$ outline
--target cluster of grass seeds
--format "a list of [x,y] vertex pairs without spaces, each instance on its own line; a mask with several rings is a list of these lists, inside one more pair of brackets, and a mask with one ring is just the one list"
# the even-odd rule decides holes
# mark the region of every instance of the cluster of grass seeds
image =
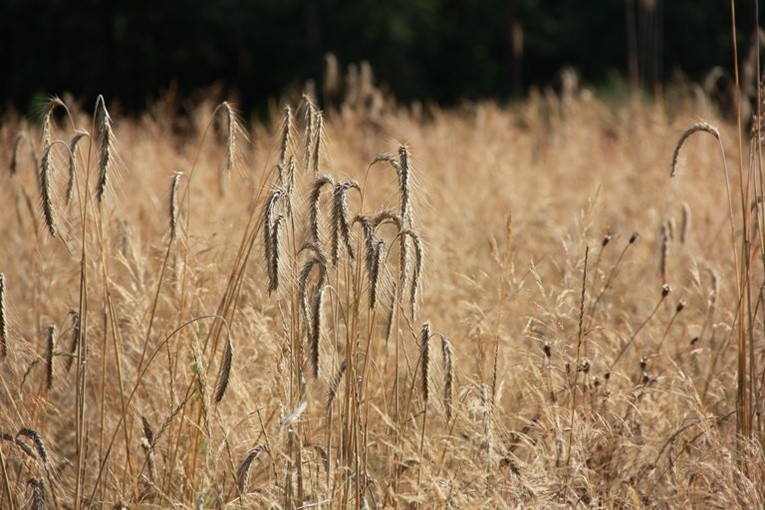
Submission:
[[[11,204],[0,237],[0,508],[385,508],[760,507],[765,502],[761,410],[763,303],[757,291],[763,280],[761,175],[730,172],[732,128],[693,121],[706,105],[691,98],[669,107],[605,102],[588,94],[563,100],[544,92],[510,110],[486,103],[448,110],[433,109],[427,122],[401,105],[371,120],[361,111],[323,112],[309,99],[273,110],[268,123],[245,130],[232,104],[203,101],[185,118],[112,119],[101,96],[90,113],[51,99],[38,130],[12,118],[0,126],[0,159],[10,170],[0,174],[0,203]],[[758,137],[751,142],[752,162],[760,157]]]

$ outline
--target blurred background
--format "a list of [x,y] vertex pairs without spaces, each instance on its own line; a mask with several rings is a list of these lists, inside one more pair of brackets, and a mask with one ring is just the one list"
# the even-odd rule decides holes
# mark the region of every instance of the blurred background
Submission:
[[[0,7],[0,109],[32,114],[46,96],[68,92],[90,103],[99,92],[126,111],[138,111],[148,102],[172,90],[183,98],[216,84],[226,96],[235,98],[240,108],[250,113],[263,109],[267,101],[291,89],[300,90],[311,80],[320,91],[327,52],[334,53],[341,77],[349,64],[368,60],[377,82],[403,102],[419,99],[450,105],[465,99],[496,98],[502,100],[524,97],[530,87],[560,84],[565,66],[575,68],[582,81],[606,93],[620,94],[635,88],[658,94],[666,84],[685,80],[702,81],[715,66],[731,69],[730,3],[722,0],[165,0],[1,0]],[[740,46],[747,49],[755,27],[753,0],[737,1]]]

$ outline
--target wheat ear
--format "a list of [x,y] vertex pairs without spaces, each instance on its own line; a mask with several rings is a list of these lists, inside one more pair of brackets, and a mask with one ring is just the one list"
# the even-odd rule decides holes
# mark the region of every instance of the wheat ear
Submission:
[[313,130],[314,134],[313,155],[312,157],[314,172],[314,177],[318,177],[320,168],[320,154],[322,140],[323,126],[323,117],[320,110],[316,110],[314,114],[314,126]]
[[52,389],[54,376],[54,356],[56,337],[56,326],[52,324],[48,326],[46,360],[46,365],[47,369],[46,374],[46,386],[49,391]]
[[680,151],[682,147],[688,138],[695,133],[700,132],[705,132],[710,134],[716,138],[718,142],[721,140],[719,132],[715,127],[708,123],[702,121],[695,124],[682,133],[674,149],[672,159],[670,176],[674,177],[675,173]]
[[265,448],[263,445],[257,445],[249,450],[240,463],[237,469],[237,485],[240,492],[244,493],[247,482],[249,471],[251,465]]
[[309,202],[310,202],[309,211],[309,219],[311,236],[314,243],[320,243],[319,232],[319,201],[322,188],[326,185],[331,186],[334,190],[335,182],[330,176],[322,176],[315,179],[311,187]]
[[103,96],[99,95],[96,104],[97,134],[100,147],[99,164],[99,172],[96,193],[97,200],[101,204],[105,193],[109,178],[109,170],[113,163],[114,137],[112,127],[112,121],[106,108]]
[[7,357],[8,343],[8,335],[7,318],[5,302],[5,295],[6,291],[5,286],[5,277],[3,273],[0,273],[0,355],[3,359]]
[[315,293],[312,305],[311,336],[310,349],[311,347],[311,358],[313,374],[314,378],[318,380],[319,368],[320,338],[321,336],[321,315],[324,291],[324,287],[319,287]]
[[447,420],[451,420],[452,412],[453,381],[454,377],[453,370],[453,353],[451,344],[446,337],[441,336],[441,342],[443,359],[444,381],[444,404]]
[[282,190],[275,190],[271,195],[264,209],[264,219],[263,223],[264,233],[264,243],[266,262],[269,280],[269,293],[273,291],[278,284],[278,274],[274,275],[273,271],[274,267],[278,267],[278,263],[274,265],[274,258],[278,256],[278,252],[273,245],[273,224],[274,222],[273,217],[276,206],[282,194]]
[[430,330],[430,326],[429,322],[424,322],[421,328],[420,339],[420,370],[422,379],[421,384],[423,399],[427,404],[429,395],[429,387],[428,383],[429,373],[429,350]]
[[56,237],[55,217],[51,194],[51,175],[53,168],[51,158],[51,153],[52,145],[48,145],[45,149],[41,160],[40,177],[40,186],[42,201],[44,219],[51,237]]
[[77,131],[71,140],[69,146],[70,157],[69,162],[69,177],[66,192],[66,205],[69,205],[73,197],[73,193],[75,184],[77,161],[76,153],[78,144],[83,137],[89,136],[87,132],[81,131]]
[[289,105],[284,108],[283,113],[280,154],[279,163],[282,167],[286,167],[288,152],[290,148],[291,142],[292,116],[292,112]]
[[72,308],[69,312],[71,319],[71,329],[72,333],[66,369],[67,373],[70,370],[75,357],[80,333],[80,317],[78,311]]
[[336,266],[339,259],[339,250],[340,240],[342,239],[350,258],[354,258],[353,248],[350,239],[350,226],[348,221],[347,194],[348,190],[353,189],[360,190],[359,184],[354,181],[348,181],[335,186],[333,194],[332,221],[333,226],[332,233],[332,264]]
[[172,179],[171,186],[169,204],[170,226],[170,234],[172,240],[176,237],[178,213],[178,198],[177,194],[181,177],[185,174],[182,172],[175,172]]
[[219,378],[216,388],[214,400],[215,404],[218,404],[222,399],[225,393],[229,383],[229,379],[232,365],[233,353],[232,343],[230,339],[227,340],[225,351]]

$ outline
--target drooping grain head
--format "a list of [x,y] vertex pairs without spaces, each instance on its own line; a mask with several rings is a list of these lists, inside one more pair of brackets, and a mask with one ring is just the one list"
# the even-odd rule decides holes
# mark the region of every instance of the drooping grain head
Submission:
[[53,96],[46,105],[43,113],[42,136],[42,147],[43,151],[51,145],[52,141],[53,113],[60,107],[66,109],[67,107],[60,98]]
[[274,222],[272,226],[271,233],[271,278],[269,282],[269,294],[279,289],[279,277],[280,241],[281,229],[284,222],[284,217],[280,215]]
[[453,368],[453,353],[451,344],[446,337],[441,336],[441,342],[443,359],[444,381],[444,406],[447,420],[451,420],[452,412],[453,384],[454,377]]
[[423,263],[423,252],[422,243],[418,234],[410,230],[405,230],[401,232],[402,238],[407,237],[411,239],[414,247],[415,262],[412,273],[412,278],[410,284],[410,312],[412,320],[416,318],[418,296]]
[[109,174],[114,158],[114,137],[112,127],[112,121],[106,108],[103,96],[99,96],[96,105],[97,136],[100,147],[99,160],[99,172],[96,193],[96,197],[100,204],[103,200],[109,180]]
[[46,365],[47,369],[46,374],[46,386],[49,391],[52,389],[54,377],[54,358],[56,339],[56,326],[52,324],[48,326],[46,360]]
[[333,228],[332,231],[332,263],[336,266],[339,259],[339,251],[340,239],[344,244],[347,252],[350,258],[354,259],[354,252],[350,237],[350,226],[348,218],[347,193],[350,189],[355,189],[360,190],[359,184],[354,181],[348,181],[335,186],[333,194],[332,219]]
[[172,179],[169,202],[170,230],[171,240],[176,237],[178,214],[178,189],[181,177],[185,174],[182,172],[175,172]]
[[226,347],[218,381],[216,388],[214,400],[215,404],[218,404],[222,399],[229,384],[229,381],[233,357],[233,347],[230,339],[227,340]]
[[265,260],[268,272],[269,282],[269,289],[272,289],[278,276],[273,274],[274,267],[279,265],[274,263],[274,258],[279,256],[273,245],[274,237],[273,233],[274,227],[274,215],[276,206],[281,198],[282,191],[277,189],[271,195],[264,208],[263,221]]
[[429,378],[429,350],[430,330],[430,326],[429,322],[424,322],[421,328],[420,337],[420,370],[422,379],[421,382],[421,387],[423,399],[427,404],[429,395],[429,386],[428,382]]
[[407,147],[402,144],[399,148],[399,166],[400,170],[399,177],[399,183],[401,199],[401,218],[404,224],[411,227],[412,223],[412,216],[410,206],[410,172],[409,155]]
[[78,145],[82,138],[90,135],[86,132],[82,131],[77,131],[71,140],[69,146],[70,157],[69,164],[69,176],[67,185],[65,202],[68,206],[72,200],[76,179],[76,172],[78,160],[77,157]]
[[51,237],[56,237],[55,214],[51,194],[51,175],[53,171],[53,167],[51,157],[51,153],[52,145],[48,145],[43,154],[41,162],[40,177],[40,186],[43,209],[43,213],[45,222]]
[[318,379],[319,373],[319,361],[320,349],[322,306],[325,287],[319,287],[315,293],[312,306],[310,351],[313,375],[315,379]]
[[320,168],[321,146],[323,138],[323,118],[321,110],[317,110],[314,115],[313,140],[313,150],[312,159],[315,179],[320,173]]
[[312,241],[317,244],[320,244],[319,231],[319,203],[321,191],[324,186],[327,185],[334,189],[335,185],[334,180],[328,176],[323,176],[314,180],[311,189],[309,201],[309,224]]
[[695,124],[682,133],[674,149],[672,157],[670,176],[674,178],[680,152],[681,149],[688,138],[695,133],[700,132],[705,132],[710,134],[716,138],[719,142],[721,138],[717,128],[708,123],[702,121]]
[[264,449],[264,445],[257,445],[249,450],[238,466],[236,474],[237,478],[237,486],[240,493],[244,493],[245,491],[249,475],[250,466],[257,458]]
[[291,145],[292,115],[292,111],[289,105],[284,108],[283,113],[282,122],[281,145],[279,163],[282,167],[286,167],[288,155]]
[[67,372],[70,370],[75,357],[80,335],[80,317],[77,310],[71,309],[69,313],[71,320],[71,338],[66,367]]
[[22,436],[32,440],[34,444],[37,455],[44,464],[47,464],[49,459],[48,454],[41,437],[36,430],[28,427],[23,427],[17,432],[16,439],[17,443]]
[[369,304],[370,308],[375,308],[378,299],[379,279],[380,281],[381,267],[384,263],[385,247],[385,242],[381,240],[375,244],[374,249],[372,265],[369,277],[370,279]]
[[3,273],[0,273],[0,357],[5,358],[7,357],[8,343],[8,332],[7,315],[5,299],[6,288],[5,287],[5,277]]
[[691,222],[691,209],[688,202],[683,201],[681,208],[681,222],[680,226],[679,239],[681,244],[685,244],[688,238]]

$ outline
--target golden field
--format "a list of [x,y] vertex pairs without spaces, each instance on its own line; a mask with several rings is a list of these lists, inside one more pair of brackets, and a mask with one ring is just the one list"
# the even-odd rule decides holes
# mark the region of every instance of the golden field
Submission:
[[[157,103],[137,119],[52,101],[41,127],[9,116],[0,127],[2,322],[6,355],[0,359],[0,508],[759,508],[765,504],[762,411],[763,335],[761,208],[761,155],[745,134],[740,153],[736,128],[719,119],[704,97],[675,89],[662,104],[601,99],[586,91],[569,98],[539,93],[510,108],[483,102],[449,110],[382,105],[377,110],[348,106],[322,114],[303,101],[272,108],[268,122],[244,128],[228,105],[203,100],[178,117],[170,103]],[[707,125],[684,140],[671,178],[672,155],[682,134],[702,119],[719,129],[720,144]],[[84,131],[74,151],[69,147],[76,130]]]

